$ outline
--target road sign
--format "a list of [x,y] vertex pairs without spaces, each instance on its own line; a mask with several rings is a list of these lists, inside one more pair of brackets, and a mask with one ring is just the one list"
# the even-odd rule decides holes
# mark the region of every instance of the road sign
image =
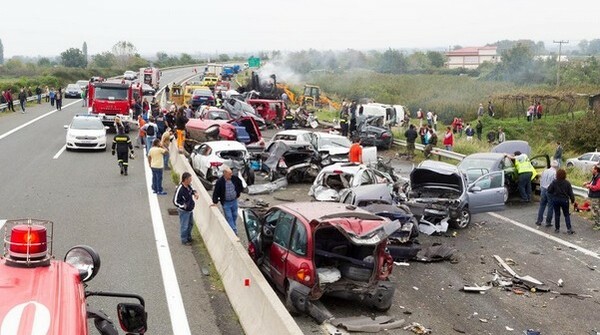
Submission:
[[256,57],[252,57],[248,58],[248,66],[251,68],[256,68],[260,67],[261,63],[261,62],[260,58]]

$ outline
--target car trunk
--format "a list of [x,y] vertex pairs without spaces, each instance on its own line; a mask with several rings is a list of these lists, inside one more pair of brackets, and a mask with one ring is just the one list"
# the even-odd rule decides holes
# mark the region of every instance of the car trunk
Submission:
[[258,142],[261,140],[261,133],[256,122],[250,117],[242,117],[231,123],[236,127],[236,132],[237,140],[245,144],[250,144]]

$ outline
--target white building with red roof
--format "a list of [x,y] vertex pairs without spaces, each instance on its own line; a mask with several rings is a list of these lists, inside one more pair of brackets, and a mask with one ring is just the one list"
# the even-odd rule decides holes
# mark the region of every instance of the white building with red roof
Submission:
[[500,61],[500,56],[498,55],[496,46],[486,46],[482,47],[469,47],[452,50],[446,53],[447,59],[447,67],[451,69],[459,68],[474,69],[478,68],[484,62],[496,63]]

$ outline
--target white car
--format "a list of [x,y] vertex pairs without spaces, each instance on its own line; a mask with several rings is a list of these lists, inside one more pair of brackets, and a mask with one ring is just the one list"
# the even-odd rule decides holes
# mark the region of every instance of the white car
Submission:
[[589,152],[575,158],[567,159],[566,164],[567,167],[576,167],[587,171],[595,165],[600,164],[600,152]]
[[137,73],[133,71],[125,71],[123,75],[123,78],[126,80],[133,80],[137,78]]
[[267,148],[274,142],[279,140],[289,145],[311,145],[312,135],[312,131],[302,130],[298,130],[293,129],[289,130],[284,130],[277,133],[273,136],[267,145]]
[[321,132],[313,132],[305,130],[286,130],[278,132],[266,146],[267,150],[273,142],[279,140],[284,142],[289,145],[311,145],[314,149],[318,151],[322,159],[321,165],[328,165],[341,162],[348,162],[348,157],[349,149],[352,144],[348,138],[340,135]]
[[106,150],[107,146],[107,142],[106,131],[108,127],[105,127],[102,122],[97,116],[81,115],[76,115],[72,120],[70,124],[63,126],[67,129],[66,140],[66,150],[79,149],[93,149]]
[[337,163],[323,168],[320,172],[311,186],[308,195],[319,201],[331,201],[336,202],[340,200],[340,195],[342,191],[355,188],[363,185],[386,184],[389,186],[390,193],[394,192],[394,182],[391,176],[388,174],[369,167],[365,165],[353,163]]
[[223,166],[226,165],[230,167],[237,176],[241,178],[244,188],[248,185],[254,184],[254,172],[249,165],[249,154],[246,146],[242,143],[235,141],[211,141],[195,146],[190,156],[190,162],[195,172],[206,182],[209,182],[204,184],[210,188],[223,173]]

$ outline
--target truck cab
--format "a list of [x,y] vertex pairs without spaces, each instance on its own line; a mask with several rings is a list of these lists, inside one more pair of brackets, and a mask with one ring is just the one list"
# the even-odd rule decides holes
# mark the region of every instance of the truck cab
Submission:
[[[132,85],[126,82],[105,81],[101,82],[91,82],[88,87],[88,113],[99,116],[105,126],[113,127],[115,119],[118,116],[124,124],[126,132],[129,132],[133,114],[132,105],[135,101],[134,98]],[[141,94],[138,90],[137,95]],[[138,88],[141,90],[141,86]]]
[[88,319],[92,319],[99,334],[106,335],[118,334],[116,326],[103,311],[92,308],[88,301],[88,297],[115,297],[138,301],[134,303],[118,303],[116,310],[121,328],[129,334],[145,334],[147,327],[147,316],[144,299],[134,294],[87,291],[84,283],[93,279],[100,269],[100,257],[90,246],[75,246],[68,251],[63,260],[57,260],[52,255],[53,223],[46,220],[19,219],[17,220],[0,221],[0,227],[4,226],[4,252],[0,259],[0,295],[2,299],[0,306],[0,333],[10,335],[26,335],[37,334],[60,335],[87,335],[92,334],[88,328]]
[[160,71],[158,68],[152,67],[148,67],[144,68],[140,68],[140,71],[139,78],[142,83],[152,86],[155,90],[159,90],[160,75]]

